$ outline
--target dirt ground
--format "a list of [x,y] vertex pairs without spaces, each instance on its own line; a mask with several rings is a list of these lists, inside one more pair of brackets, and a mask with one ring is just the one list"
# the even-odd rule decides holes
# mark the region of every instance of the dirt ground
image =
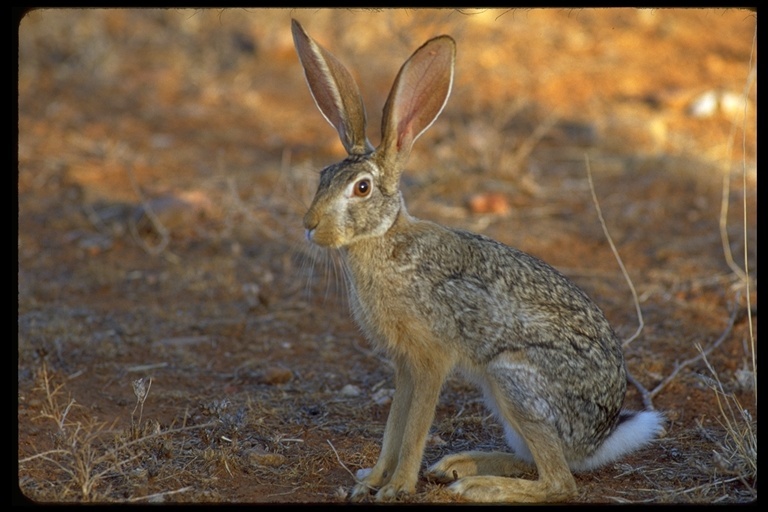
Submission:
[[[356,470],[375,463],[393,388],[393,371],[383,354],[374,353],[351,320],[338,255],[311,247],[303,237],[302,216],[313,195],[320,169],[344,156],[336,135],[314,106],[293,48],[289,21],[293,17],[353,71],[368,105],[370,139],[376,144],[383,102],[400,65],[425,39],[446,32],[458,42],[456,77],[451,98],[439,119],[416,144],[403,179],[404,195],[412,215],[483,233],[542,258],[565,272],[597,301],[623,340],[632,337],[643,319],[641,332],[625,348],[628,368],[639,386],[629,385],[627,408],[655,407],[667,417],[664,436],[644,450],[595,472],[577,475],[580,502],[731,503],[757,499],[756,440],[756,13],[748,10],[570,9],[512,10],[36,10],[20,19],[18,39],[18,499],[40,502],[343,502]],[[501,430],[483,406],[479,391],[456,376],[443,389],[422,467],[455,450],[504,448]],[[442,486],[421,478],[411,502],[459,502]],[[587,161],[606,226],[636,292],[636,300],[605,236],[590,192]]]

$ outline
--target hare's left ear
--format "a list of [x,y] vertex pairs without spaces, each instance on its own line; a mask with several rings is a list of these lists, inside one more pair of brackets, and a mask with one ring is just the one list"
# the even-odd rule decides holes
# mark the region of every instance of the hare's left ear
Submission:
[[433,123],[444,107],[452,89],[456,49],[454,40],[446,34],[429,40],[417,50],[403,65],[394,83],[384,108],[382,123],[382,141],[377,151],[382,167],[385,171],[385,181],[381,184],[388,190],[396,190],[399,177],[408,158],[413,144],[418,137]]
[[313,40],[305,31],[298,21],[292,19],[292,30],[294,43],[312,95],[319,109],[326,119],[337,131],[344,147],[349,155],[363,155],[372,152],[374,148],[367,139],[365,132],[366,128],[366,116],[363,101],[357,85],[348,70],[330,53]]

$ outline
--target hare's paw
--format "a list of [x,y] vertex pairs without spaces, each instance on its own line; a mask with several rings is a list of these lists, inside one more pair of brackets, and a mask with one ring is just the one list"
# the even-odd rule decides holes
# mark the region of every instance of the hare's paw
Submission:
[[521,460],[515,455],[507,452],[495,452],[468,451],[455,454],[447,455],[427,470],[427,477],[434,481],[441,483],[449,483],[468,476],[484,475],[503,476],[520,476],[531,470],[532,466]]
[[466,476],[476,475],[478,471],[477,463],[474,457],[468,452],[448,455],[427,469],[426,475],[429,480],[441,483],[450,483]]
[[348,495],[348,499],[352,501],[361,501],[367,498],[371,493],[374,489],[362,482],[355,485],[351,490]]
[[473,502],[490,502],[509,501],[508,496],[502,495],[506,493],[501,493],[498,485],[494,485],[488,481],[499,477],[470,476],[462,478],[456,481],[448,487],[450,491],[460,496],[465,500]]
[[355,474],[357,483],[351,490],[347,498],[353,501],[360,501],[368,497],[376,488],[368,482],[368,478],[371,474],[374,468],[361,468]]
[[376,502],[384,502],[393,501],[415,492],[415,482],[412,484],[398,484],[390,482],[379,489],[375,496]]
[[372,492],[377,491],[387,481],[384,476],[384,472],[379,471],[375,468],[363,468],[356,471],[355,476],[357,483],[351,490],[348,497],[351,501],[360,501],[364,500],[370,496]]
[[576,493],[575,481],[557,482],[546,482],[539,480],[531,480],[494,476],[469,476],[455,482],[447,488],[465,500],[475,502],[504,502],[527,503],[554,502],[566,501],[575,497]]
[[416,479],[406,481],[399,479],[389,479],[384,474],[380,474],[375,467],[358,470],[355,475],[358,482],[351,490],[348,497],[352,501],[362,501],[368,499],[373,491],[375,494],[374,499],[379,502],[383,502],[392,501],[414,492],[416,485]]

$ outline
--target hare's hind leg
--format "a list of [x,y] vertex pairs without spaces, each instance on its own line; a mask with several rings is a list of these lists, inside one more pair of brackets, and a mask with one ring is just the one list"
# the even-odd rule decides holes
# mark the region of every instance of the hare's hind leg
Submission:
[[532,471],[532,466],[522,461],[514,454],[503,452],[466,451],[445,456],[427,470],[427,478],[440,483],[451,483],[464,477],[481,475],[494,476],[519,477],[527,471]]
[[553,432],[537,429],[527,437],[534,448],[533,455],[539,470],[539,480],[526,480],[518,477],[531,470],[532,466],[511,453],[470,451],[445,456],[428,470],[427,474],[430,479],[444,483],[454,482],[449,489],[470,501],[485,502],[547,502],[564,501],[575,496],[576,490],[575,482],[562,453],[559,440]]
[[[449,488],[470,501],[496,502],[550,502],[567,500],[576,496],[576,485],[565,456],[561,440],[551,415],[556,414],[550,407],[546,398],[546,384],[532,367],[501,358],[488,366],[483,385],[487,404],[504,424],[508,441],[517,454],[499,453],[466,452],[447,456],[430,468],[429,475],[443,481],[457,479]],[[530,467],[530,461],[534,464],[538,473],[538,480],[519,479]]]
[[511,454],[489,453],[481,457],[455,459],[453,462],[466,469],[469,464],[474,464],[479,469],[488,472],[461,477],[450,486],[450,490],[470,501],[485,502],[550,502],[565,501],[576,496],[576,484],[565,458],[560,441],[554,428],[539,424],[524,428],[521,424],[521,431],[528,442],[538,471],[538,480],[531,480],[498,475],[519,474],[525,467]]

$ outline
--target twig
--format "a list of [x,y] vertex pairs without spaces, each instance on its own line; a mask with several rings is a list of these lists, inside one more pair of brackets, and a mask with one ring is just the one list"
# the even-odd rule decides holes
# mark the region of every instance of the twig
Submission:
[[103,234],[109,234],[109,231],[94,208],[92,204],[88,203],[84,203],[82,207],[85,213],[86,217],[96,229],[99,232]]
[[529,155],[540,141],[551,129],[558,122],[558,116],[552,113],[535,127],[533,132],[521,143],[509,162],[502,168],[513,169],[517,168],[521,161]]
[[[721,240],[726,262],[731,270],[744,281],[748,280],[748,274],[735,263],[730,246],[727,230],[727,219],[729,207],[730,177],[730,164],[724,173],[719,224]],[[742,95],[744,102],[744,115],[742,119],[742,176],[744,195],[743,207],[745,251],[745,269],[747,268],[746,259],[746,226],[747,222],[746,202],[745,161],[746,155],[745,134],[746,112],[748,104],[748,94],[754,81],[756,73],[752,63],[754,53],[756,37],[756,27],[755,29],[749,66],[750,70]],[[726,155],[726,162],[730,163],[737,124],[733,123],[728,139]]]
[[[749,271],[747,243],[747,220],[746,189],[746,133],[745,131],[747,103],[746,98],[755,76],[755,68],[753,65],[753,58],[756,44],[757,32],[757,28],[755,25],[755,30],[750,57],[750,79],[745,89],[745,94],[744,111],[742,133],[742,186],[744,191],[742,204],[743,208],[743,227],[744,249],[744,271],[749,277]],[[755,400],[757,404],[757,394],[758,390],[755,345],[754,334],[752,324],[750,281],[746,281],[746,294],[748,325],[753,369],[753,385]]]
[[137,401],[134,409],[131,415],[132,421],[138,407],[140,409],[139,418],[136,427],[140,426],[143,415],[143,408],[151,387],[152,379],[150,376],[148,383],[143,378],[137,379],[132,382],[133,390],[137,398]]
[[329,446],[330,446],[336,457],[338,462],[342,467],[344,469],[352,476],[355,481],[359,481],[358,480],[356,476],[341,460],[339,455],[337,451],[333,445],[330,440],[326,440]]
[[[753,369],[753,387],[756,403],[757,399],[757,372],[754,336],[752,324],[751,287],[749,276],[747,223],[746,144],[746,123],[749,92],[753,85],[756,78],[756,69],[754,65],[754,57],[757,34],[757,26],[755,28],[749,62],[750,71],[747,77],[742,96],[744,100],[744,110],[741,127],[742,137],[741,171],[743,196],[742,201],[743,235],[744,245],[744,269],[740,268],[734,261],[727,232],[727,219],[729,204],[730,178],[730,164],[724,173],[719,224],[722,245],[726,262],[729,267],[746,285],[746,297],[749,335]],[[737,124],[733,123],[727,144],[726,162],[730,163]]]
[[631,384],[637,389],[640,394],[644,407],[648,410],[655,410],[652,400],[651,394],[627,369],[627,381]]
[[[622,344],[622,348],[628,346],[630,342],[637,338],[644,327],[644,322],[636,290],[611,237],[608,231],[595,190],[588,156],[585,152],[585,162],[589,186],[593,202],[605,236],[618,263],[625,279],[631,291],[638,319],[638,327],[634,334],[626,339]],[[626,377],[629,383],[636,387],[641,396],[644,407],[649,410],[655,410],[652,400],[652,396],[649,392],[632,374],[628,368],[626,370]]]
[[[218,422],[212,421],[203,424],[188,426],[152,433],[137,439],[126,442],[107,451],[107,455],[112,455],[119,451],[144,441],[163,436],[197,429],[216,426]],[[52,454],[65,454],[69,453],[67,450],[55,449],[32,455],[26,458],[18,459],[19,464],[25,463],[40,458],[46,458]]]
[[712,482],[708,482],[704,484],[697,486],[677,491],[681,494],[686,494],[697,491],[714,487],[718,485],[734,482],[739,480],[738,476],[726,479]]
[[720,236],[726,262],[732,272],[736,274],[741,280],[745,281],[749,278],[740,267],[735,262],[730,247],[730,243],[727,230],[727,219],[729,207],[730,183],[730,172],[724,172],[721,202],[721,206],[719,224]]
[[[747,474],[756,478],[757,470],[756,456],[757,452],[757,435],[752,426],[752,417],[748,411],[742,407],[734,394],[726,392],[717,374],[698,343],[696,347],[699,351],[707,368],[713,376],[714,383],[709,384],[715,395],[720,412],[721,422],[735,445],[735,449],[727,448],[718,440],[713,441],[720,450],[720,454],[735,454],[747,463]],[[754,486],[746,480],[744,472],[740,472],[737,476],[745,486],[753,492],[755,491]]]
[[144,212],[155,230],[160,237],[160,242],[152,247],[146,243],[139,233],[133,215],[129,215],[128,222],[130,230],[135,239],[146,252],[154,256],[160,254],[167,246],[170,240],[169,232],[156,215],[149,204],[137,183],[133,171],[133,167],[129,165],[127,172],[133,189],[139,198]]
[[159,363],[152,363],[134,366],[126,368],[125,369],[126,372],[145,372],[149,370],[160,368],[164,368],[168,366],[169,362],[163,362]]
[[366,484],[362,481],[358,479],[356,475],[342,462],[339,455],[337,451],[333,445],[330,440],[326,440],[329,445],[334,453],[336,457],[338,462],[342,467],[344,469],[350,474],[356,483],[366,485],[370,490],[375,490],[375,488]]
[[625,347],[639,335],[644,326],[644,322],[636,291],[621,258],[609,233],[605,222],[599,202],[597,198],[592,177],[591,168],[588,155],[585,152],[585,162],[590,190],[595,207],[604,233],[621,270],[624,277],[627,282],[633,297],[639,324],[635,333],[623,342],[623,347]]
[[[697,362],[708,355],[716,348],[721,345],[724,340],[727,339],[731,332],[738,314],[738,305],[736,305],[733,310],[729,319],[728,325],[718,339],[713,342],[706,350],[701,350],[699,355],[695,356],[675,365],[675,367],[671,373],[657,385],[654,389],[649,392],[649,396],[653,398],[676,377],[679,372],[684,368]],[[738,300],[735,302],[738,304]]]
[[125,449],[131,446],[147,440],[171,434],[175,434],[181,432],[216,426],[219,423],[216,421],[212,421],[202,424],[176,428],[163,431],[159,431],[125,443],[110,451],[111,454],[119,450]]
[[191,486],[187,486],[179,489],[157,493],[145,496],[131,498],[127,501],[134,502],[146,500],[153,500],[162,497],[180,493],[189,491],[194,488]]
[[55,449],[42,452],[38,453],[24,458],[18,459],[18,464],[23,464],[41,458],[49,461],[61,466],[60,463],[50,458],[50,455],[54,455],[57,454],[62,455],[66,455],[70,453],[69,451],[62,449]]
[[302,488],[302,486],[297,486],[295,487],[294,487],[288,491],[280,493],[272,493],[267,495],[267,497],[283,496],[288,495],[294,494],[296,491]]

